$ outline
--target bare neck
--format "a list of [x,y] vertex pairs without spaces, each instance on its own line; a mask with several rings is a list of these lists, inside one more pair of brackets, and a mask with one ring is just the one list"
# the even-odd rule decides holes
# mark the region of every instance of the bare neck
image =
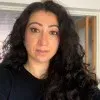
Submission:
[[49,66],[49,62],[41,63],[36,62],[32,61],[27,61],[25,65],[24,64],[25,69],[29,72],[34,76],[39,79],[42,79],[43,78],[46,73],[47,75],[47,71]]

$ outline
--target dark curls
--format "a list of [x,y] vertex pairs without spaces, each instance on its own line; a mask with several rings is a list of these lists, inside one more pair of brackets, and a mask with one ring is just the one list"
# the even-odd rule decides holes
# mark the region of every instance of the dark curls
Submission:
[[24,44],[24,39],[26,26],[29,20],[31,14],[40,10],[48,11],[53,13],[57,16],[58,24],[59,22],[60,38],[60,42],[58,50],[54,57],[51,59],[50,64],[48,71],[48,75],[46,80],[46,84],[43,90],[44,90],[43,94],[44,100],[91,100],[91,98],[93,94],[93,90],[95,90],[95,86],[97,85],[97,82],[88,75],[90,74],[86,71],[85,66],[86,66],[83,61],[84,53],[84,51],[82,47],[79,42],[79,37],[76,31],[75,32],[75,27],[73,21],[68,13],[65,8],[58,4],[52,1],[46,1],[44,2],[36,2],[29,5],[22,13],[16,21],[14,25],[10,35],[8,37],[3,47],[4,51],[4,59],[2,63],[5,62],[17,70],[25,64],[27,60],[27,53]]

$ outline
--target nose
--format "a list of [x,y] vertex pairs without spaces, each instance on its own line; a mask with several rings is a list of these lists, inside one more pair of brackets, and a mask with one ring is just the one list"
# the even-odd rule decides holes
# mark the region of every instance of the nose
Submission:
[[48,35],[46,33],[42,33],[40,36],[39,41],[38,40],[39,45],[44,46],[48,45]]

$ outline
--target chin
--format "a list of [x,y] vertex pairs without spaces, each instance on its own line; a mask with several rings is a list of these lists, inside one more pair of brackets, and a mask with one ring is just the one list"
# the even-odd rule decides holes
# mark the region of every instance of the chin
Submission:
[[38,58],[37,60],[42,63],[46,63],[50,61],[50,58],[45,57],[45,59],[43,56],[42,58]]
[[38,56],[36,57],[37,61],[42,62],[40,63],[44,63],[51,62],[49,61],[53,58],[53,54],[52,56],[48,55],[49,56]]

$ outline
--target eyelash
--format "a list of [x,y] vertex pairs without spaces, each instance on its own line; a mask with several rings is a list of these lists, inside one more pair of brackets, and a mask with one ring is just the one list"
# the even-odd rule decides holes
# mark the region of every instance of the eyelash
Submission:
[[[39,33],[41,31],[39,29],[35,28],[31,27],[33,28],[30,28],[31,32],[35,33]],[[59,35],[59,32],[55,31],[50,31],[50,34],[53,35]]]
[[53,35],[58,35],[60,33],[56,31],[50,31],[50,34]]
[[31,32],[35,33],[39,33],[39,30],[36,28],[30,28]]

